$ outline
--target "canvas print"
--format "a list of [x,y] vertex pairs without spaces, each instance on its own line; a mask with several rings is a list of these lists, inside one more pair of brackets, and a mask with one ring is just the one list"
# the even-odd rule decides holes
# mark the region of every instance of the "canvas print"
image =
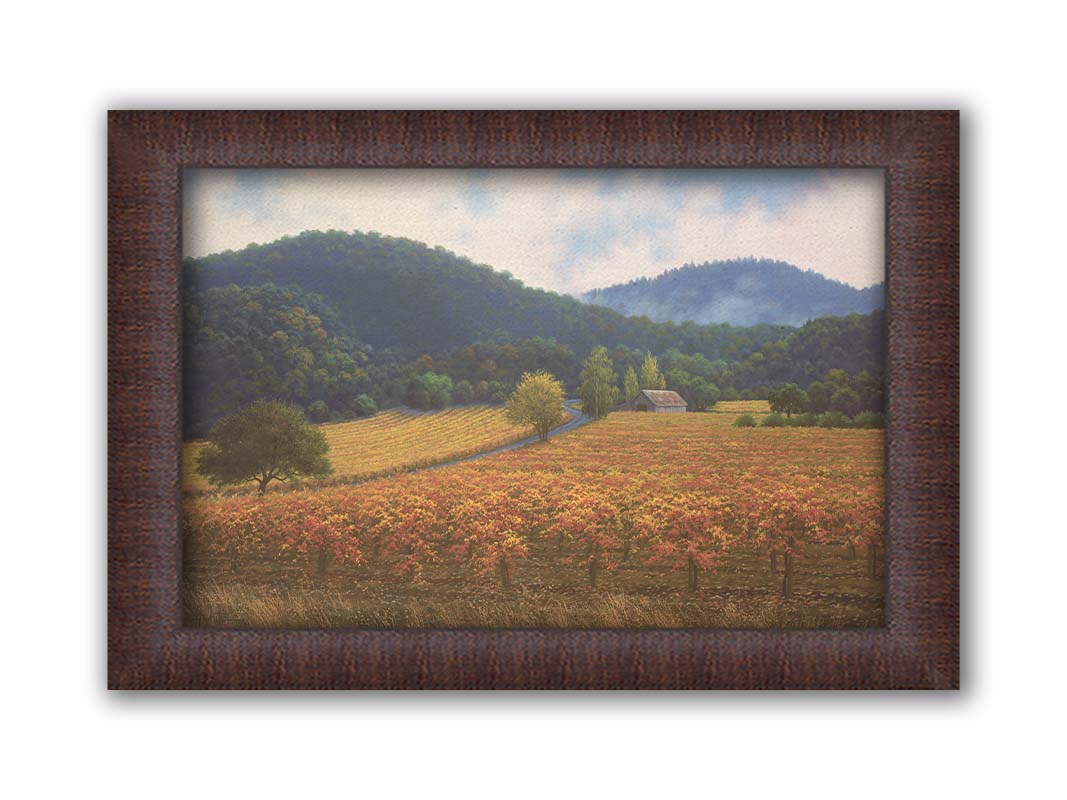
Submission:
[[860,628],[885,624],[884,173],[874,169],[405,169],[189,169],[183,173],[183,612],[185,625],[215,628]]

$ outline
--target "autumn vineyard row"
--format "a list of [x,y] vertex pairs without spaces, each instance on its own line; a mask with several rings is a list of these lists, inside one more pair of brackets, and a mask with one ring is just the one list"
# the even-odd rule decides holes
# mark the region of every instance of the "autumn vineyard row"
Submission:
[[275,494],[191,499],[186,503],[186,536],[197,550],[240,563],[249,557],[301,562],[324,573],[333,564],[372,565],[414,582],[431,563],[449,563],[462,568],[475,580],[492,580],[505,589],[521,578],[521,567],[534,546],[566,568],[581,570],[592,587],[601,575],[630,560],[663,567],[665,579],[695,590],[730,554],[743,553],[782,562],[782,595],[791,597],[796,564],[813,544],[851,550],[866,549],[871,574],[884,536],[884,498],[878,435],[871,431],[731,430],[684,416],[674,420],[620,414],[547,443],[455,467],[347,486]]

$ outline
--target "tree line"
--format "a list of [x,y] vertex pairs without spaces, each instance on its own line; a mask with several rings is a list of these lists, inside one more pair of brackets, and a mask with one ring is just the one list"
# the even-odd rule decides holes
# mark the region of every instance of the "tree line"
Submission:
[[881,387],[881,314],[820,319],[770,340],[765,329],[730,329],[729,346],[714,345],[702,350],[701,337],[686,339],[686,332],[699,327],[690,323],[660,328],[652,346],[594,340],[586,351],[566,341],[567,325],[560,332],[561,338],[537,336],[518,338],[514,331],[498,330],[457,347],[428,347],[420,353],[398,346],[381,348],[370,343],[342,317],[336,301],[294,285],[264,284],[249,286],[190,287],[186,293],[183,360],[185,399],[183,414],[185,438],[202,438],[219,420],[258,399],[273,399],[299,407],[314,422],[337,421],[372,415],[377,409],[405,405],[425,410],[466,403],[504,404],[525,374],[546,371],[560,379],[567,397],[576,395],[584,382],[588,358],[596,351],[598,361],[610,361],[622,400],[632,399],[649,354],[657,359],[661,385],[642,384],[639,388],[666,388],[679,392],[693,411],[708,409],[720,400],[765,399],[773,387],[792,382],[813,394],[813,403],[820,404],[820,384],[832,368],[850,375],[866,375],[870,384]]

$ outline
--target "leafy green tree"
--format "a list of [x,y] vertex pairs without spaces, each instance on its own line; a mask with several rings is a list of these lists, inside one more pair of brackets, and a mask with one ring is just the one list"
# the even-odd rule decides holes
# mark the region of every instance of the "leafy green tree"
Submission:
[[874,376],[865,369],[856,374],[852,382],[852,387],[858,394],[862,408],[869,411],[881,412],[884,404],[884,390],[882,380]]
[[378,407],[375,401],[367,393],[362,393],[353,400],[353,409],[358,416],[363,417],[373,416],[378,411]]
[[647,351],[642,365],[639,379],[640,389],[645,390],[661,390],[666,388],[666,382],[658,367],[657,359],[649,352]]
[[320,422],[327,421],[330,417],[330,411],[327,405],[321,400],[317,400],[308,405],[308,414],[313,421]]
[[726,386],[721,390],[720,400],[726,402],[732,402],[740,399],[740,394],[737,389],[732,386]]
[[472,402],[474,397],[474,391],[471,383],[466,380],[460,380],[455,385],[453,392],[453,400],[459,404],[468,404]]
[[490,381],[488,384],[488,399],[491,403],[498,404],[506,403],[514,390],[514,386],[502,381]]
[[689,382],[689,396],[690,408],[695,411],[704,411],[712,407],[719,401],[721,393],[717,385],[697,375]]
[[838,368],[833,368],[827,372],[824,381],[832,387],[834,391],[844,388],[849,386],[849,376],[845,370]]
[[623,388],[624,400],[627,402],[631,402],[640,390],[637,374],[632,365],[629,365],[624,376]]
[[861,409],[861,403],[860,398],[856,391],[848,387],[844,387],[835,391],[831,399],[831,410],[835,412],[839,412],[851,417],[857,414]]
[[333,469],[326,456],[328,445],[322,431],[307,422],[298,408],[278,401],[257,401],[237,413],[220,421],[211,432],[208,445],[200,453],[197,470],[214,485],[219,486],[255,481],[263,494],[272,480],[286,481],[300,475],[323,477],[332,473]]
[[547,440],[549,431],[560,422],[564,400],[563,384],[548,372],[524,373],[519,384],[507,402],[506,409],[507,418],[514,424],[533,427],[542,441]]
[[807,393],[794,383],[787,383],[771,391],[768,396],[768,401],[773,412],[785,413],[787,417],[791,417],[793,413],[801,413],[807,409],[808,401]]
[[830,403],[833,392],[832,387],[827,384],[818,381],[810,384],[807,390],[808,400],[808,406],[810,411],[817,414],[824,413],[830,409]]
[[410,378],[405,396],[405,402],[413,408],[426,409],[436,409],[443,408],[451,403],[452,381],[449,376],[431,372],[425,372]]
[[594,419],[604,418],[613,410],[618,400],[617,376],[613,370],[613,365],[605,347],[597,346],[591,352],[585,362],[579,377],[581,382],[579,393],[582,403],[583,412]]

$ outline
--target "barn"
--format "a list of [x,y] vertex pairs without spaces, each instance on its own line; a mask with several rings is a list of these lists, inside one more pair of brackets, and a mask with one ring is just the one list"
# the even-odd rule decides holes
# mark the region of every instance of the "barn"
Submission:
[[630,403],[632,409],[636,411],[648,411],[662,413],[678,413],[687,411],[687,403],[677,392],[662,390],[641,390]]

